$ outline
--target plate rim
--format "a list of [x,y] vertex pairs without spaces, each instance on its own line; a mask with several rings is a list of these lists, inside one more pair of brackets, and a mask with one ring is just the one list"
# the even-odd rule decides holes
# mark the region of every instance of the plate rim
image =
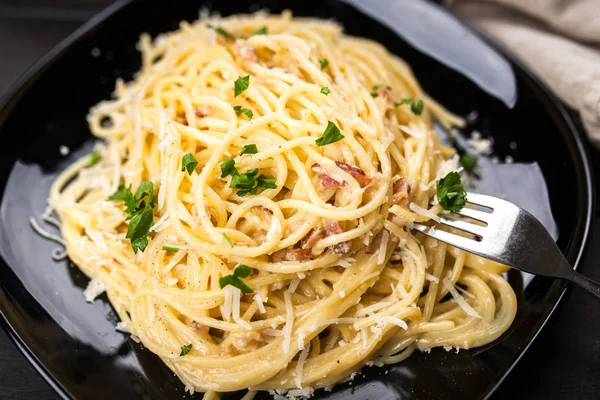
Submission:
[[[516,65],[532,83],[539,93],[536,97],[541,101],[549,102],[553,106],[568,129],[570,135],[561,135],[566,141],[575,146],[575,151],[580,157],[581,166],[575,168],[577,173],[580,168],[584,174],[577,178],[583,181],[585,195],[578,200],[583,203],[584,212],[579,215],[575,227],[575,234],[580,235],[580,243],[574,251],[574,271],[579,268],[588,248],[592,222],[595,214],[595,187],[589,153],[584,142],[583,133],[575,125],[569,111],[553,91],[520,59],[500,43],[494,40],[463,19],[450,12],[450,18],[454,18],[462,24],[473,34],[479,37],[497,51],[512,64]],[[48,69],[57,61],[75,44],[94,32],[103,22],[129,5],[140,0],[117,0],[97,13],[54,46],[24,72],[0,98],[0,130],[12,112],[13,108]],[[0,323],[8,336],[40,376],[45,380],[58,396],[65,400],[77,400],[57,377],[53,375],[16,330],[15,325],[4,310],[11,307],[4,285],[0,284]],[[529,341],[523,347],[512,363],[495,382],[490,385],[482,399],[488,400],[516,366],[540,334],[562,301],[569,286],[567,282],[561,281],[558,288],[559,296]],[[569,155],[573,153],[573,149],[568,149]]]

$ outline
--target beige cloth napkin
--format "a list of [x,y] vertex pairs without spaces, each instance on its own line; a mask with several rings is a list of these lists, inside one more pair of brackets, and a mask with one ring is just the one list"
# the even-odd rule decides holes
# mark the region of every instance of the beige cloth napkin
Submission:
[[456,14],[501,43],[518,56],[538,75],[543,79],[566,104],[579,111],[589,137],[596,146],[600,148],[600,0],[447,0],[446,5]]

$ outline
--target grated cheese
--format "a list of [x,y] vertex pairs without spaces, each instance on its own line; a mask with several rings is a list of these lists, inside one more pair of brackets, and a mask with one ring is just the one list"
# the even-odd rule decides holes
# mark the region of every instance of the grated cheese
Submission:
[[406,322],[397,317],[393,316],[375,316],[375,320],[380,323],[390,323],[398,326],[406,330],[408,329],[408,326]]
[[290,284],[288,288],[287,292],[292,293],[294,293],[296,290],[300,282],[300,280],[298,279],[293,279],[290,283]]
[[439,282],[439,279],[436,277],[428,273],[425,273],[425,278],[428,280],[436,283]]
[[448,290],[457,304],[464,310],[467,315],[477,318],[482,318],[477,312],[477,311],[470,306],[466,301],[458,292],[447,277],[443,281],[444,285]]
[[385,263],[386,251],[388,243],[389,238],[389,234],[387,230],[383,229],[382,236],[379,248],[378,257],[378,263],[379,265],[383,265]]
[[232,288],[232,310],[233,320],[238,324],[242,326],[248,330],[252,330],[251,325],[240,316],[241,296],[241,290],[235,287],[231,286],[226,286]]
[[266,328],[262,332],[266,335],[276,337],[283,336],[283,332],[279,330]]
[[231,317],[232,299],[233,299],[232,294],[232,289],[235,289],[231,286],[229,285],[224,288],[223,287],[224,294],[223,313],[223,317],[226,321],[230,321]]
[[296,373],[295,382],[296,386],[300,389],[302,389],[301,378],[302,380],[303,367],[306,360],[307,359],[310,348],[310,341],[307,346],[303,349],[299,357],[296,368]]
[[285,325],[283,329],[284,336],[283,345],[283,349],[284,353],[288,353],[290,349],[291,333],[294,319],[293,308],[291,301],[290,293],[286,290],[284,293],[284,298],[286,310],[286,321]]
[[257,290],[257,292],[253,298],[257,305],[257,307],[260,313],[266,313],[266,310],[263,303],[265,303],[264,302],[259,292]]
[[[394,304],[393,302],[381,302],[370,306],[362,308],[355,313],[355,316],[358,317],[364,316],[372,313],[375,311],[385,308]],[[392,286],[393,288],[393,283]]]
[[440,223],[440,217],[434,213],[427,209],[415,203],[410,203],[409,208],[414,212],[419,215],[421,215],[425,217],[427,217],[439,223]]
[[106,288],[102,281],[97,278],[92,278],[89,282],[86,288],[83,293],[84,296],[87,302],[91,303],[100,295],[105,292]]
[[123,321],[121,321],[116,324],[115,329],[118,331],[126,333],[130,333],[129,328],[128,330],[127,322]]

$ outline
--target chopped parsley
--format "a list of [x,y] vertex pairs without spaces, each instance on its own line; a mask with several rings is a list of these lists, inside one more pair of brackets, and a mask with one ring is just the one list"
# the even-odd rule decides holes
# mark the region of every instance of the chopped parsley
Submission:
[[244,145],[240,152],[239,153],[240,156],[244,154],[255,154],[258,152],[257,145],[255,144],[251,144],[247,145]]
[[190,153],[188,153],[182,157],[182,166],[181,171],[187,171],[190,176],[195,169],[198,164],[198,162],[195,157]]
[[448,129],[444,129],[447,136],[449,145],[455,148],[460,157],[459,159],[462,166],[466,172],[471,173],[475,173],[478,166],[478,159],[476,155],[468,152],[458,141],[458,139],[452,130]]
[[465,153],[460,156],[460,162],[463,167],[466,171],[470,173],[474,171],[477,167],[478,163],[478,160],[476,156],[472,154],[468,153]]
[[[235,162],[233,158],[229,158],[221,164],[221,177],[223,178],[231,175],[232,177],[229,187],[238,189],[237,194],[238,196],[243,197],[249,193],[253,195],[257,194],[259,189],[276,189],[277,187],[275,178],[260,174],[257,178],[258,172],[258,168],[251,169],[243,173],[240,173],[235,166]],[[256,146],[254,145],[246,145],[250,147],[250,151],[244,151],[245,145],[240,154],[249,153],[257,149],[250,146]]]
[[415,115],[419,115],[422,113],[424,105],[423,101],[421,100],[416,101],[412,98],[406,98],[396,103],[395,106],[399,106],[401,105],[408,104],[411,106],[411,110]]
[[222,235],[224,240],[228,245],[229,247],[233,248],[234,246],[232,242],[229,238],[226,233],[222,233],[224,234]]
[[[379,95],[379,93],[377,93],[377,90],[384,86],[383,84],[376,84],[372,86],[372,91],[371,95],[373,98],[377,98]],[[385,85],[386,90],[387,89],[391,91],[392,90],[391,86],[387,85]]]
[[222,36],[226,39],[234,39],[234,36],[230,33],[224,29],[220,27],[216,27],[210,24],[207,25],[208,28],[213,30],[217,33]]
[[253,32],[250,36],[259,35],[266,35],[267,33],[267,27],[265,26],[262,27]]
[[455,212],[459,211],[466,205],[467,199],[467,194],[462,184],[460,175],[456,172],[452,171],[436,182],[436,186],[437,190],[436,195],[439,203],[444,210]]
[[179,251],[179,248],[177,247],[164,245],[162,248],[164,251],[171,252],[175,252]]
[[134,195],[131,191],[131,186],[126,188],[122,183],[115,193],[108,198],[108,200],[123,200],[126,206],[126,213],[129,214],[126,219],[130,221],[128,227],[126,238],[130,239],[133,249],[136,254],[138,250],[144,251],[148,244],[147,236],[149,235],[151,227],[153,223],[153,211],[154,201],[153,184],[149,181],[143,181]]
[[92,167],[97,164],[101,157],[99,152],[95,150],[91,153],[90,158],[90,159],[87,166],[90,167]]
[[[376,84],[372,86],[372,90],[375,91],[379,89],[384,86],[383,84]],[[392,89],[390,85],[385,85],[386,90],[387,89],[391,91]]]
[[230,285],[240,289],[243,294],[249,294],[254,291],[244,283],[240,278],[245,278],[249,276],[252,272],[251,268],[245,265],[240,265],[235,268],[232,274],[219,278],[219,284],[220,288],[224,288],[225,286]]
[[236,168],[235,167],[235,160],[232,158],[228,158],[220,165],[221,171],[221,178],[224,178],[230,175],[233,175],[238,173]]
[[250,76],[248,75],[244,77],[239,77],[235,80],[234,85],[234,97],[236,97],[248,89],[250,82]]
[[327,87],[322,87],[320,91],[321,94],[328,95],[330,93],[330,89]]
[[242,108],[242,107],[238,105],[239,106],[234,106],[233,108],[237,116],[238,116],[243,113],[244,114],[251,120],[253,116],[253,111],[247,108]]
[[320,60],[319,61],[321,70],[322,69],[326,68],[329,64],[329,61],[325,58],[324,58]]
[[192,344],[188,344],[181,347],[181,351],[179,356],[181,357],[187,355],[191,350],[193,346]]
[[328,121],[328,124],[326,128],[321,137],[317,138],[315,142],[318,146],[323,146],[334,143],[341,140],[346,137],[341,133],[339,129],[332,121]]

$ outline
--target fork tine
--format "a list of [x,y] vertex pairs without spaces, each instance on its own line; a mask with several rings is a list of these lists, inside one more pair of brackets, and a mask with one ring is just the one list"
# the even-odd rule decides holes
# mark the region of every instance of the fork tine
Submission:
[[481,254],[480,250],[478,246],[480,242],[437,229],[431,229],[431,227],[419,224],[414,224],[413,229],[417,230],[433,238],[438,240],[449,244],[453,246],[472,253]]
[[441,223],[448,226],[470,233],[482,236],[485,230],[485,227],[473,224],[468,222],[442,216],[440,218]]
[[455,213],[459,215],[468,217],[469,218],[475,219],[475,220],[487,223],[491,220],[491,214],[485,212],[470,208],[465,207],[460,210],[461,211],[455,212]]
[[497,198],[492,196],[479,194],[475,193],[467,192],[467,202],[473,204],[482,206],[493,209],[499,206],[503,200]]

